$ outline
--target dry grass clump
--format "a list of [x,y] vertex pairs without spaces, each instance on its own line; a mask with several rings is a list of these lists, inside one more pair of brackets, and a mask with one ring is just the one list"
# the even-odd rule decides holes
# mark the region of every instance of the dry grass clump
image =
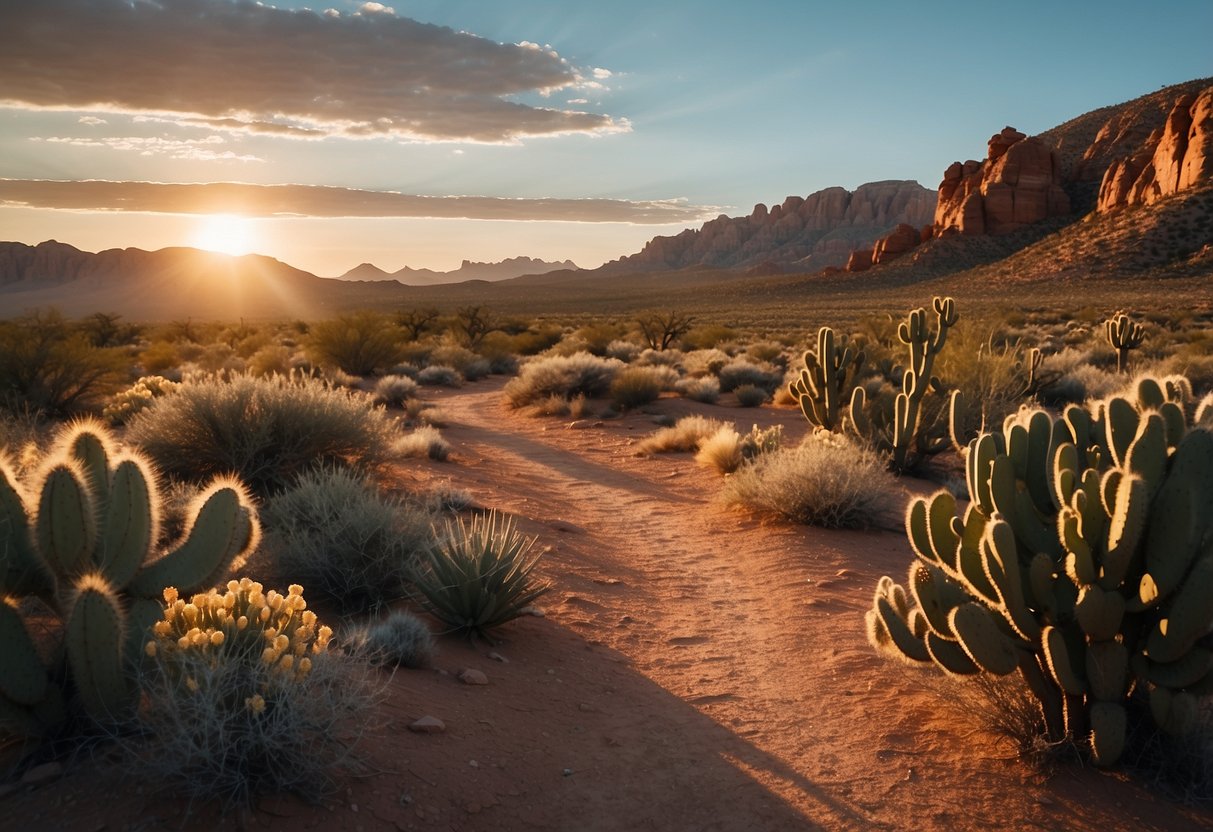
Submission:
[[515,408],[524,407],[556,395],[569,400],[579,395],[592,398],[606,395],[614,378],[625,365],[616,359],[601,358],[582,351],[569,356],[551,356],[534,359],[523,366],[518,376],[507,384],[504,390],[507,401]]
[[426,424],[418,427],[410,433],[398,439],[394,447],[395,452],[400,456],[408,458],[426,457],[436,461],[444,461],[448,459],[452,447],[441,435],[436,427]]
[[513,519],[491,512],[486,515],[478,515],[469,522],[459,519],[454,522],[447,521],[436,546],[429,550],[426,566],[414,580],[426,610],[451,627],[452,631],[484,636],[490,630],[522,615],[533,602],[550,588],[549,584],[536,580],[532,574],[541,555],[532,553],[536,540],[519,532]]
[[277,562],[278,572],[304,582],[315,592],[322,593],[346,612],[373,610],[404,595],[406,585],[432,543],[431,516],[427,511],[381,494],[374,485],[344,469],[326,469],[305,473],[291,488],[269,501],[261,515],[268,530],[266,550]]
[[394,425],[362,394],[335,389],[322,381],[297,375],[260,378],[242,375],[230,378],[208,377],[190,379],[172,395],[156,399],[153,405],[132,417],[127,429],[127,439],[151,456],[163,473],[182,479],[203,480],[217,475],[235,473],[252,489],[263,496],[287,487],[299,474],[319,464],[345,466],[369,471],[386,462],[397,434]]
[[765,389],[752,385],[744,385],[734,390],[734,394],[740,407],[758,407],[765,403],[769,398],[768,393]]
[[891,506],[893,481],[880,457],[835,435],[819,433],[809,437],[798,447],[762,455],[751,465],[743,466],[726,481],[723,496],[725,502],[779,515],[797,523],[834,528],[868,528]]
[[360,311],[339,316],[335,319],[313,323],[306,338],[306,351],[316,363],[338,368],[348,374],[362,376],[387,369],[402,359],[401,331],[387,316],[371,311]]
[[226,592],[212,590],[187,600],[176,598],[176,590],[167,589],[165,617],[155,625],[140,678],[144,701],[138,717],[144,736],[124,739],[135,777],[170,787],[175,797],[221,801],[228,809],[249,804],[261,793],[293,792],[310,799],[335,791],[341,771],[355,762],[355,743],[365,726],[378,694],[366,663],[328,648],[331,629],[320,625],[302,598],[302,587],[293,585],[285,596],[245,579],[228,583]]
[[696,415],[682,418],[672,426],[660,429],[637,445],[636,455],[657,453],[697,451],[704,440],[716,433],[724,426],[723,422]]
[[722,474],[730,474],[737,470],[745,461],[742,451],[742,437],[732,426],[726,425],[701,442],[695,456],[696,463],[704,467],[713,469]]
[[611,383],[609,392],[612,403],[617,409],[627,410],[653,402],[658,398],[663,387],[661,376],[654,368],[642,367],[630,367],[619,372]]
[[689,399],[703,403],[714,404],[720,397],[720,388],[718,380],[713,377],[702,377],[700,378],[688,378],[682,379],[675,383],[674,390]]
[[426,667],[431,663],[434,650],[434,640],[428,626],[418,617],[406,611],[393,611],[386,619],[354,628],[345,639],[346,649],[375,665],[412,668]]
[[444,365],[433,364],[425,367],[418,372],[416,381],[421,385],[434,386],[458,387],[463,383],[464,379],[461,373],[453,367]]

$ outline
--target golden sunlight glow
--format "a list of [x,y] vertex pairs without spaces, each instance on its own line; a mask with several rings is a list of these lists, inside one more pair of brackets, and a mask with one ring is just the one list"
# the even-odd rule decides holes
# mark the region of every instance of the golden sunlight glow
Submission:
[[257,242],[253,221],[244,217],[223,214],[200,217],[190,239],[190,246],[216,252],[235,255],[253,253],[256,249]]

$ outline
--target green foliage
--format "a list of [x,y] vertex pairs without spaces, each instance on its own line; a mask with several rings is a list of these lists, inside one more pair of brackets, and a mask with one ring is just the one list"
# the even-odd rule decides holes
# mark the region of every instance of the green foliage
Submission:
[[56,310],[34,312],[19,318],[0,322],[0,406],[12,412],[31,411],[58,417],[90,410],[127,378],[127,362],[122,350],[110,347],[102,348],[94,346],[88,335],[72,327]]
[[487,632],[525,613],[527,608],[551,587],[532,575],[540,555],[531,553],[537,539],[519,533],[513,519],[491,512],[486,515],[476,515],[469,523],[460,518],[454,522],[447,521],[435,547],[431,550],[425,567],[414,581],[426,610],[458,632],[487,637]]
[[309,356],[317,363],[336,367],[346,373],[361,376],[384,370],[399,362],[403,357],[399,329],[385,316],[373,311],[361,311],[342,315],[332,320],[318,322],[312,325],[305,343]]
[[907,533],[917,558],[910,570],[908,591],[888,577],[881,578],[868,619],[868,638],[880,651],[915,662],[936,664],[953,675],[1021,673],[1040,706],[1050,741],[1069,736],[1089,744],[1095,763],[1112,766],[1120,759],[1129,731],[1148,714],[1165,732],[1182,736],[1193,728],[1197,699],[1213,689],[1213,606],[1208,605],[1213,579],[1213,432],[1185,422],[1188,388],[1184,381],[1143,377],[1130,397],[1115,397],[1086,409],[1071,404],[1060,419],[1040,409],[1007,418],[1001,432],[981,434],[967,449],[967,480],[973,501],[962,516],[948,491],[912,501],[906,516]]
[[145,737],[125,740],[136,776],[171,789],[174,797],[220,800],[228,808],[249,805],[257,795],[287,791],[312,799],[335,790],[339,772],[353,759],[352,735],[365,726],[376,693],[364,662],[328,648],[331,633],[306,606],[301,586],[292,585],[285,596],[245,578],[219,589],[184,598],[166,589],[166,607],[145,647],[146,665],[140,677],[145,703],[139,714]]
[[398,433],[381,409],[375,409],[366,395],[333,388],[320,380],[296,374],[261,378],[240,375],[227,379],[215,377],[192,378],[173,395],[157,400],[153,406],[136,415],[127,426],[127,438],[148,453],[164,473],[193,480],[234,471],[261,496],[283,489],[303,472],[317,465],[343,465],[359,470],[373,470],[387,460]]
[[[258,544],[259,527],[251,501],[238,481],[218,478],[200,494],[190,510],[181,539],[164,550],[158,546],[161,499],[148,463],[137,455],[117,452],[109,432],[99,422],[83,421],[65,428],[31,481],[21,479],[0,459],[0,594],[8,599],[0,608],[0,724],[11,732],[32,736],[70,731],[80,715],[102,724],[129,717],[138,698],[130,677],[131,643],[136,646],[165,585],[192,589],[212,584],[241,562]],[[60,622],[56,644],[41,655],[15,602],[24,597]]]
[[662,387],[661,380],[653,368],[631,367],[621,371],[611,383],[609,393],[613,404],[620,410],[627,410],[653,402],[659,397]]
[[427,625],[418,617],[405,611],[394,611],[383,620],[354,628],[347,640],[349,650],[375,664],[416,668],[428,666],[433,658],[434,640]]
[[776,514],[797,523],[834,528],[866,528],[874,525],[889,505],[893,483],[877,455],[867,449],[856,446],[844,437],[822,432],[809,437],[798,447],[758,455],[753,464],[742,466],[726,480],[722,497],[727,504],[741,505],[763,512]]
[[268,531],[266,549],[276,559],[278,573],[291,575],[347,612],[363,612],[376,609],[405,595],[405,588],[433,541],[430,513],[381,494],[373,484],[344,469],[332,468],[304,473],[291,488],[271,499],[263,512]]
[[570,356],[541,357],[533,359],[523,366],[520,374],[506,385],[504,393],[510,405],[517,408],[536,403],[554,395],[569,399],[582,395],[588,397],[599,397],[607,394],[616,375],[624,366],[620,361],[593,356],[587,353],[580,352]]

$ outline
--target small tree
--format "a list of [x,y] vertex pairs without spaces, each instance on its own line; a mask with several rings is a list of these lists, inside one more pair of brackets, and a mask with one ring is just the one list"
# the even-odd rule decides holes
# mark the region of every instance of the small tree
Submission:
[[430,330],[440,314],[439,310],[432,307],[421,309],[398,310],[396,317],[396,322],[399,326],[408,331],[410,340],[415,341],[419,340],[426,332]]
[[462,307],[457,310],[455,326],[462,334],[466,345],[474,350],[488,333],[500,329],[492,314],[487,308],[478,305]]
[[664,351],[672,344],[674,340],[686,334],[692,327],[694,320],[692,316],[680,314],[672,310],[664,313],[655,313],[637,319],[646,342],[650,348],[659,351]]

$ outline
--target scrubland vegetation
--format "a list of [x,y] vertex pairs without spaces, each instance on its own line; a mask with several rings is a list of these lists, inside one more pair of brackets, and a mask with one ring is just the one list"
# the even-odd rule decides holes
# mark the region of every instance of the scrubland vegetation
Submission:
[[[876,585],[866,633],[875,649],[899,660],[985,681],[954,688],[1028,749],[1069,747],[1102,767],[1142,760],[1148,747],[1185,762],[1184,778],[1213,794],[1209,709],[1213,672],[1213,319],[1208,309],[1172,314],[1079,308],[993,315],[938,297],[933,303],[790,334],[706,321],[678,311],[569,323],[504,319],[481,307],[350,314],[316,323],[132,325],[107,315],[74,322],[46,312],[0,323],[0,588],[9,599],[0,609],[0,730],[21,741],[17,772],[54,750],[115,736],[134,772],[193,796],[239,806],[268,791],[331,791],[358,754],[350,739],[369,730],[389,669],[428,667],[437,648],[431,631],[489,640],[549,591],[537,542],[505,514],[477,511],[468,492],[409,493],[389,473],[422,458],[458,467],[461,451],[443,437],[434,394],[457,395],[492,375],[507,375],[500,401],[520,419],[667,419],[633,445],[636,455],[681,454],[719,477],[719,509],[844,530],[902,526],[915,562],[904,585],[887,576]],[[777,425],[741,432],[756,407],[778,414]],[[333,620],[327,627],[303,599],[304,590]],[[803,441],[787,441],[782,425],[807,427]]]

